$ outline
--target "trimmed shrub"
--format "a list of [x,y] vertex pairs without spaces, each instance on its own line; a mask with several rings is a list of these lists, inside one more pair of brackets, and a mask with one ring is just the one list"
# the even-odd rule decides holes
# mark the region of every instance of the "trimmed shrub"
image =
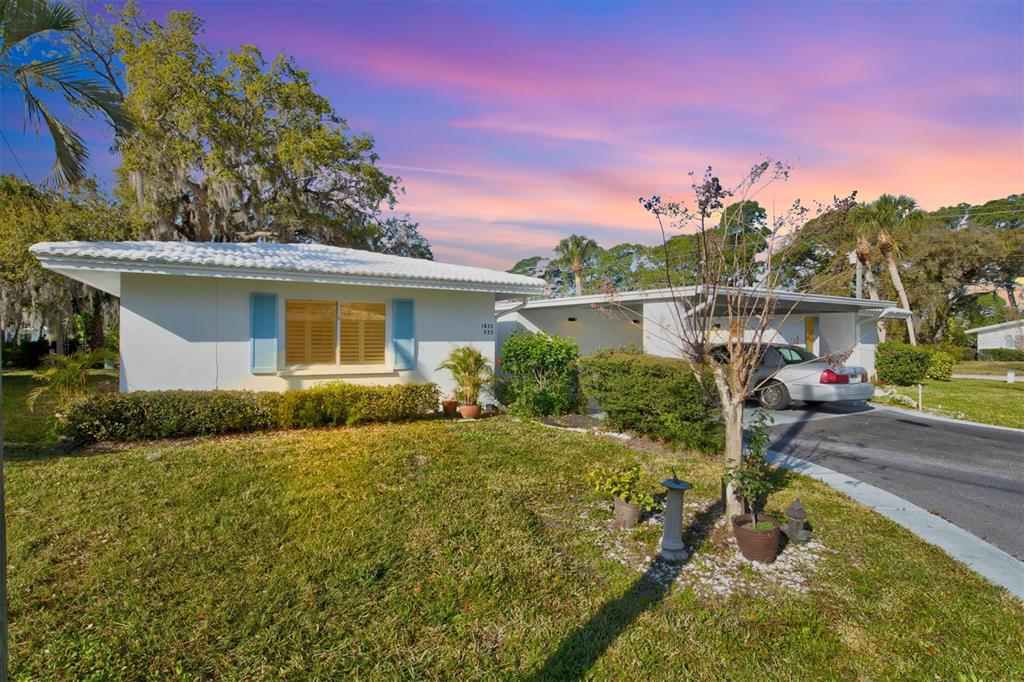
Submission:
[[239,391],[142,391],[127,393],[95,394],[72,403],[59,422],[60,433],[74,444],[83,444],[105,440],[124,441],[262,431],[280,428],[296,428],[406,420],[429,415],[437,410],[439,394],[436,384],[408,384],[389,386],[363,386],[340,383],[333,383],[284,393]]
[[877,377],[883,384],[909,385],[920,382],[926,377],[930,363],[932,354],[928,349],[895,342],[878,343],[875,363]]
[[1024,350],[1000,348],[984,349],[979,351],[979,359],[989,361],[1002,361],[1006,362],[1015,361],[1024,361]]
[[280,424],[282,428],[304,428],[326,426],[351,425],[362,423],[403,421],[425,416],[436,412],[440,398],[437,384],[407,384],[384,386],[366,386],[337,382],[324,384],[301,390],[287,392],[282,395],[280,405]]
[[928,379],[944,381],[948,381],[952,379],[952,373],[957,361],[952,354],[942,351],[932,351],[926,375]]
[[628,429],[684,447],[708,453],[719,452],[723,446],[723,427],[718,417],[718,409],[709,401],[707,393],[684,361],[628,351],[599,351],[580,360],[580,374],[584,395],[595,400],[606,413],[609,425],[617,429]]
[[572,339],[526,332],[515,332],[503,342],[500,364],[501,371],[507,377],[502,386],[501,399],[508,406],[510,413],[526,416],[541,416],[578,412],[581,404],[578,363],[580,350]]

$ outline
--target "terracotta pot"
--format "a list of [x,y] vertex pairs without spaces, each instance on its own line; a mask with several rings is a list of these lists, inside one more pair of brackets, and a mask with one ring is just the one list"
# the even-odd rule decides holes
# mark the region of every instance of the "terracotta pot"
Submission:
[[458,409],[458,400],[454,399],[448,399],[442,401],[443,414],[448,417],[452,417],[457,413]]
[[773,517],[760,514],[756,517],[758,522],[770,522],[774,529],[767,531],[760,531],[753,528],[753,514],[742,514],[733,516],[731,520],[734,532],[741,554],[749,560],[765,563],[772,563],[778,555],[780,536],[780,522]]
[[482,409],[480,405],[462,405],[458,407],[459,414],[465,419],[476,419],[480,416]]
[[641,511],[637,505],[627,502],[616,496],[614,499],[614,526],[619,529],[632,529],[637,525],[639,520]]

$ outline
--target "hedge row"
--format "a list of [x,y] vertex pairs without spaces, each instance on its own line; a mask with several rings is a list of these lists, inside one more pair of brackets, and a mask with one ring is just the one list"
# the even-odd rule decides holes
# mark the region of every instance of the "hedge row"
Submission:
[[575,341],[569,338],[518,331],[509,336],[503,343],[499,365],[504,378],[499,384],[499,400],[507,405],[511,414],[531,417],[578,412],[581,406],[581,398],[579,382],[579,349]]
[[100,441],[127,441],[160,438],[197,436],[293,428],[410,420],[437,412],[440,392],[435,384],[408,384],[389,386],[364,386],[340,383],[332,383],[283,393],[240,391],[145,391],[95,394],[72,404],[60,420],[60,433],[76,445]]
[[952,378],[952,373],[957,361],[953,355],[946,351],[894,342],[878,343],[875,363],[877,379],[883,384],[910,385],[921,382],[926,378],[947,381]]
[[581,383],[586,396],[595,400],[606,413],[608,425],[617,429],[628,429],[686,447],[709,453],[719,452],[724,447],[722,422],[718,419],[718,411],[708,398],[709,394],[696,378],[687,363],[680,360],[627,351],[599,351],[580,360]]
[[1001,348],[995,348],[993,349],[983,349],[979,351],[979,359],[989,361],[1002,361],[1006,362],[1013,361],[1024,361],[1024,350]]

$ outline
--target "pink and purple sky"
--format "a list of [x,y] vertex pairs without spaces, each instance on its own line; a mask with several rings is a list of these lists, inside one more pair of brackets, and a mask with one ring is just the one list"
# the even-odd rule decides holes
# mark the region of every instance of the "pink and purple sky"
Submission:
[[[636,201],[641,194],[685,198],[689,173],[711,164],[727,184],[764,156],[788,160],[795,168],[789,182],[760,197],[762,204],[783,206],[798,196],[807,204],[858,190],[861,200],[886,192],[911,194],[928,210],[962,201],[979,202],[1024,190],[1024,2],[805,3],[791,2],[665,3],[347,3],[283,2],[144,2],[145,12],[162,17],[169,9],[193,9],[206,20],[205,40],[215,50],[255,43],[268,57],[281,50],[295,57],[353,128],[374,134],[385,170],[402,177],[406,190],[398,209],[419,221],[438,259],[505,269],[524,256],[544,253],[571,231],[591,235],[605,247],[624,241],[654,243],[655,225]],[[48,140],[23,133],[23,111],[5,93],[1,123],[31,177],[42,180],[53,158]],[[109,185],[116,161],[102,136],[92,140],[93,170]],[[3,173],[20,172],[6,146],[0,156]]]

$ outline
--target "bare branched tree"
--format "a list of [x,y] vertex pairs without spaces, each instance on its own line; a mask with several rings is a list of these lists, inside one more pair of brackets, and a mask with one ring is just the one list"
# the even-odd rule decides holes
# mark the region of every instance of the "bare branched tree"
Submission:
[[[783,267],[790,249],[798,242],[799,231],[814,212],[797,201],[753,230],[742,224],[742,211],[722,211],[726,200],[741,202],[752,201],[770,185],[788,180],[790,169],[786,163],[766,160],[754,165],[736,185],[726,188],[709,167],[701,177],[690,174],[695,206],[692,210],[679,202],[666,202],[659,196],[639,200],[657,221],[665,251],[665,282],[670,294],[669,314],[659,320],[645,315],[645,334],[655,336],[685,360],[712,398],[721,405],[725,430],[725,468],[739,467],[743,456],[743,410],[745,401],[762,387],[755,380],[765,344],[775,340],[775,330],[793,311],[797,304],[791,296],[780,299],[779,293],[787,270]],[[697,231],[699,259],[694,284],[684,287],[677,285],[667,246],[669,228]],[[725,493],[728,514],[744,513],[743,504],[729,487]],[[817,207],[817,213],[850,208],[853,196]],[[850,355],[840,350],[830,358],[838,363]],[[608,299],[612,308],[616,306],[613,293]]]

